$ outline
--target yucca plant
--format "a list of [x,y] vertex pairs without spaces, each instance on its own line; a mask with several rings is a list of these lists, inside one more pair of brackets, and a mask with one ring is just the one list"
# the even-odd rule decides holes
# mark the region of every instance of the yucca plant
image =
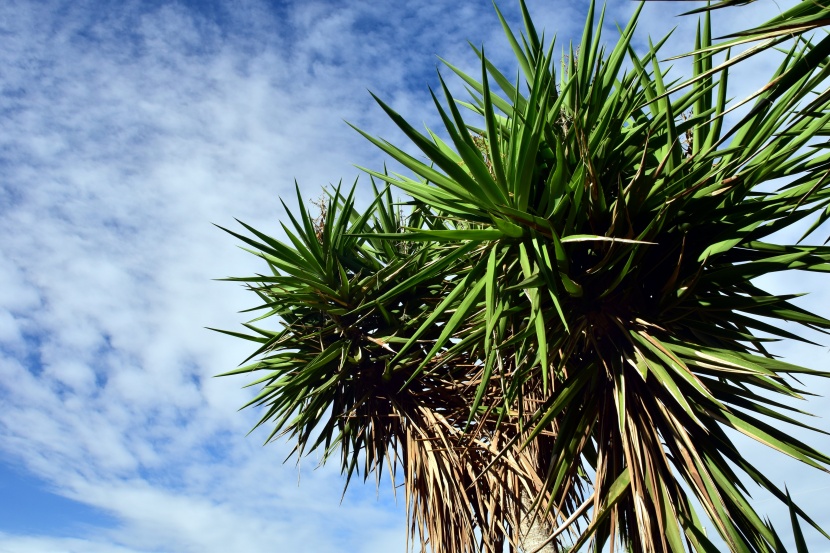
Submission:
[[[257,372],[262,390],[249,404],[265,409],[260,424],[273,426],[269,439],[288,434],[299,456],[317,449],[340,458],[347,485],[354,474],[380,478],[384,465],[403,482],[411,535],[436,552],[579,550],[588,544],[598,551],[718,551],[704,527],[707,519],[731,551],[780,551],[779,534],[754,509],[741,479],[753,481],[790,506],[801,548],[798,516],[828,536],[734,445],[726,429],[732,429],[819,470],[827,470],[830,457],[793,438],[785,425],[802,425],[790,400],[803,399],[795,378],[828,373],[794,365],[769,354],[764,344],[779,339],[804,341],[797,328],[828,331],[830,321],[792,303],[798,293],[782,295],[763,290],[754,279],[773,272],[830,270],[830,247],[804,243],[830,215],[830,155],[821,139],[828,131],[828,44],[797,43],[784,55],[772,81],[796,68],[802,76],[778,92],[760,97],[749,114],[727,127],[727,71],[713,72],[708,13],[696,37],[692,82],[677,95],[666,94],[676,83],[657,58],[663,39],[640,54],[631,47],[639,8],[611,49],[600,40],[603,17],[590,8],[580,45],[559,59],[536,30],[522,1],[524,32],[517,37],[497,10],[521,70],[518,80],[507,78],[478,48],[480,78],[446,64],[467,86],[472,100],[457,101],[442,80],[444,103],[434,98],[444,129],[421,134],[381,100],[380,105],[427,159],[416,157],[381,139],[362,134],[411,172],[407,175],[368,170],[374,199],[368,209],[355,208],[356,189],[333,188],[320,211],[302,206],[284,227],[285,243],[245,224],[246,234],[229,231],[267,263],[267,273],[239,279],[260,297],[262,314],[246,325],[251,334],[223,331],[258,343],[250,364],[226,374]],[[798,243],[781,242],[780,233],[807,218],[808,231]],[[408,196],[396,204],[391,186]]]

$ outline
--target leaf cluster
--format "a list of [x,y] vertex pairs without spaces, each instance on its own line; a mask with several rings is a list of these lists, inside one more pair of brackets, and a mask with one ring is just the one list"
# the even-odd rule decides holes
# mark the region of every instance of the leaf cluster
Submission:
[[[793,437],[781,424],[804,426],[790,400],[808,395],[793,377],[828,375],[771,356],[765,344],[772,340],[799,340],[798,327],[828,332],[830,321],[794,303],[797,294],[778,295],[757,286],[756,278],[781,271],[830,271],[830,246],[801,244],[830,217],[827,88],[829,42],[795,41],[749,111],[734,124],[726,126],[728,63],[716,68],[708,12],[695,38],[692,77],[681,90],[658,60],[664,38],[639,55],[632,46],[639,8],[613,47],[605,48],[600,35],[604,14],[590,9],[580,45],[558,61],[521,3],[525,31],[516,36],[497,10],[520,67],[520,77],[510,80],[476,47],[482,74],[473,77],[446,63],[466,85],[471,98],[459,102],[443,81],[434,103],[445,128],[421,133],[379,98],[378,103],[427,159],[419,158],[382,139],[360,132],[412,173],[405,175],[369,170],[375,199],[365,211],[355,208],[354,192],[334,188],[319,221],[304,207],[283,226],[287,244],[244,224],[247,235],[228,230],[268,264],[269,274],[238,278],[260,297],[263,314],[247,325],[252,334],[223,331],[258,343],[252,363],[229,373],[257,372],[261,393],[250,402],[265,409],[260,424],[273,425],[272,437],[288,433],[299,455],[321,448],[325,458],[339,454],[346,477],[401,471],[412,534],[436,551],[495,551],[522,546],[522,521],[537,519],[549,529],[552,547],[628,548],[637,551],[717,551],[702,523],[707,519],[732,551],[779,551],[783,546],[776,530],[753,509],[741,478],[755,482],[792,507],[792,513],[818,528],[787,494],[743,456],[728,434],[730,428],[824,472],[830,457]],[[810,228],[798,243],[780,243],[779,232],[806,220]],[[410,196],[405,206],[393,203],[390,185]],[[278,317],[282,330],[263,329],[256,321]]]

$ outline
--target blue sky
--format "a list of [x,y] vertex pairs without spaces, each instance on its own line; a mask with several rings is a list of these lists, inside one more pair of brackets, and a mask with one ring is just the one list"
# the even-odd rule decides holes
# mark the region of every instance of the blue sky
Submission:
[[[343,123],[343,119],[400,144],[405,142],[369,96],[370,89],[411,120],[437,125],[426,87],[436,85],[437,54],[475,72],[477,64],[466,42],[485,45],[490,56],[511,71],[509,50],[488,0],[417,0],[406,2],[161,2],[5,2],[0,5],[0,122],[0,415],[0,552],[106,552],[349,551],[371,553],[404,550],[404,506],[394,503],[389,486],[352,485],[341,505],[342,482],[335,466],[317,468],[316,457],[282,465],[290,447],[283,442],[263,448],[264,431],[245,437],[258,413],[236,411],[254,392],[242,388],[246,378],[211,378],[235,366],[250,353],[246,345],[208,331],[203,327],[236,328],[253,300],[239,287],[210,279],[258,271],[256,261],[210,223],[233,227],[234,216],[279,236],[280,194],[291,201],[296,177],[306,199],[318,198],[322,186],[359,175],[353,164],[381,168],[384,156]],[[746,449],[829,529],[823,498],[830,490],[830,479],[747,443]],[[580,32],[587,5],[583,1],[529,0],[538,24],[566,42]],[[648,6],[641,21],[641,40],[679,24],[678,36],[687,38],[692,19],[674,19],[675,6],[657,3]],[[774,61],[756,60],[734,73],[735,96],[751,92]],[[813,367],[827,366],[828,348],[783,347],[782,354]],[[813,291],[808,302],[828,316],[830,301],[816,278],[798,278],[799,291]],[[609,5],[607,36],[615,38],[614,21],[625,22],[634,4],[616,0]],[[816,424],[830,431],[828,401],[819,397],[808,409],[826,416]],[[766,19],[786,3],[760,2],[752,17]],[[772,519],[786,524],[785,511],[758,495]],[[517,22],[517,6],[502,1],[507,18]],[[810,534],[815,551],[830,551],[830,545]],[[816,434],[811,442],[830,451],[830,439]],[[672,43],[666,55],[692,46]]]

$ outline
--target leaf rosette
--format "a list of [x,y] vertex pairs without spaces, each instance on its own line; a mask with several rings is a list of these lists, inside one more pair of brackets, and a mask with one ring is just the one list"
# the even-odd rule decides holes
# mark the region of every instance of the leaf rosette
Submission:
[[[727,127],[727,70],[715,67],[708,13],[697,33],[691,80],[673,82],[657,57],[665,38],[640,55],[632,46],[639,8],[611,49],[600,38],[604,11],[597,18],[591,5],[580,45],[558,61],[536,30],[522,2],[525,30],[517,37],[499,13],[522,75],[509,79],[477,48],[482,74],[476,78],[446,64],[467,86],[472,99],[458,102],[442,79],[443,102],[433,95],[444,129],[420,133],[380,99],[379,104],[427,159],[417,158],[385,140],[361,133],[411,172],[410,176],[369,170],[375,201],[366,210],[356,210],[353,193],[334,188],[318,220],[305,208],[284,228],[289,245],[247,226],[250,236],[233,233],[269,264],[271,275],[241,278],[263,300],[264,317],[279,317],[282,331],[264,330],[250,322],[256,361],[233,372],[264,371],[261,393],[250,403],[266,407],[262,422],[292,436],[299,455],[323,446],[326,456],[339,453],[346,476],[402,470],[411,530],[436,551],[500,551],[505,543],[527,549],[521,530],[531,518],[543,525],[554,548],[622,545],[636,551],[715,551],[702,520],[707,519],[732,551],[779,551],[781,540],[750,504],[742,477],[763,487],[824,533],[774,482],[754,467],[729,437],[730,428],[819,470],[827,470],[830,457],[793,437],[780,423],[802,425],[788,400],[803,398],[794,376],[827,376],[826,372],[793,365],[770,354],[764,344],[777,339],[808,341],[782,324],[827,332],[830,321],[795,304],[796,294],[775,294],[759,287],[757,278],[777,271],[830,271],[830,247],[802,243],[830,217],[829,156],[820,138],[828,133],[828,42],[795,41],[748,112]],[[807,219],[810,228],[798,243],[780,243],[780,232]],[[410,196],[405,204],[393,203],[390,185]]]

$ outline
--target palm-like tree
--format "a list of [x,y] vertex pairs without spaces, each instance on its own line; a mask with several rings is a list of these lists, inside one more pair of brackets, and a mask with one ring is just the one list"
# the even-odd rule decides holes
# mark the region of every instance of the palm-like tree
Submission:
[[[252,363],[230,373],[256,372],[262,391],[249,404],[265,408],[260,423],[274,427],[269,439],[289,434],[298,456],[317,449],[340,458],[347,483],[356,474],[381,476],[384,465],[403,481],[412,537],[437,552],[500,551],[507,545],[527,551],[544,546],[524,540],[529,525],[546,530],[551,550],[578,549],[585,544],[635,551],[717,551],[703,527],[707,519],[732,551],[779,551],[780,536],[752,507],[739,477],[753,481],[790,505],[793,514],[816,526],[774,483],[741,454],[725,430],[730,428],[818,469],[826,470],[830,457],[793,438],[779,423],[802,425],[782,400],[802,398],[793,376],[828,374],[790,364],[766,352],[771,339],[804,340],[784,322],[826,332],[830,321],[792,303],[795,294],[777,295],[760,288],[753,279],[776,271],[830,271],[830,246],[801,244],[830,214],[830,155],[815,139],[828,132],[830,94],[822,88],[830,70],[824,45],[798,44],[785,54],[773,80],[797,68],[801,77],[764,97],[735,126],[725,126],[727,71],[713,72],[708,15],[697,35],[692,82],[676,97],[666,94],[675,84],[657,60],[662,40],[640,55],[631,46],[639,9],[610,50],[600,46],[601,19],[591,6],[580,46],[559,62],[537,32],[522,1],[524,32],[517,37],[500,16],[523,74],[518,83],[504,76],[479,49],[481,77],[472,77],[447,64],[467,85],[473,99],[458,102],[441,81],[445,103],[435,99],[446,139],[419,132],[379,99],[380,105],[427,158],[419,160],[386,141],[363,134],[412,173],[407,176],[369,170],[375,201],[365,211],[355,208],[355,190],[332,189],[320,215],[301,207],[285,228],[285,244],[245,224],[246,233],[231,232],[267,263],[268,273],[239,279],[260,297],[263,314],[246,325],[252,334],[227,333],[257,342]],[[775,234],[811,216],[814,222],[798,244],[780,243]],[[392,185],[409,196],[404,203],[393,203]],[[282,325],[276,330],[259,326],[269,317]]]

